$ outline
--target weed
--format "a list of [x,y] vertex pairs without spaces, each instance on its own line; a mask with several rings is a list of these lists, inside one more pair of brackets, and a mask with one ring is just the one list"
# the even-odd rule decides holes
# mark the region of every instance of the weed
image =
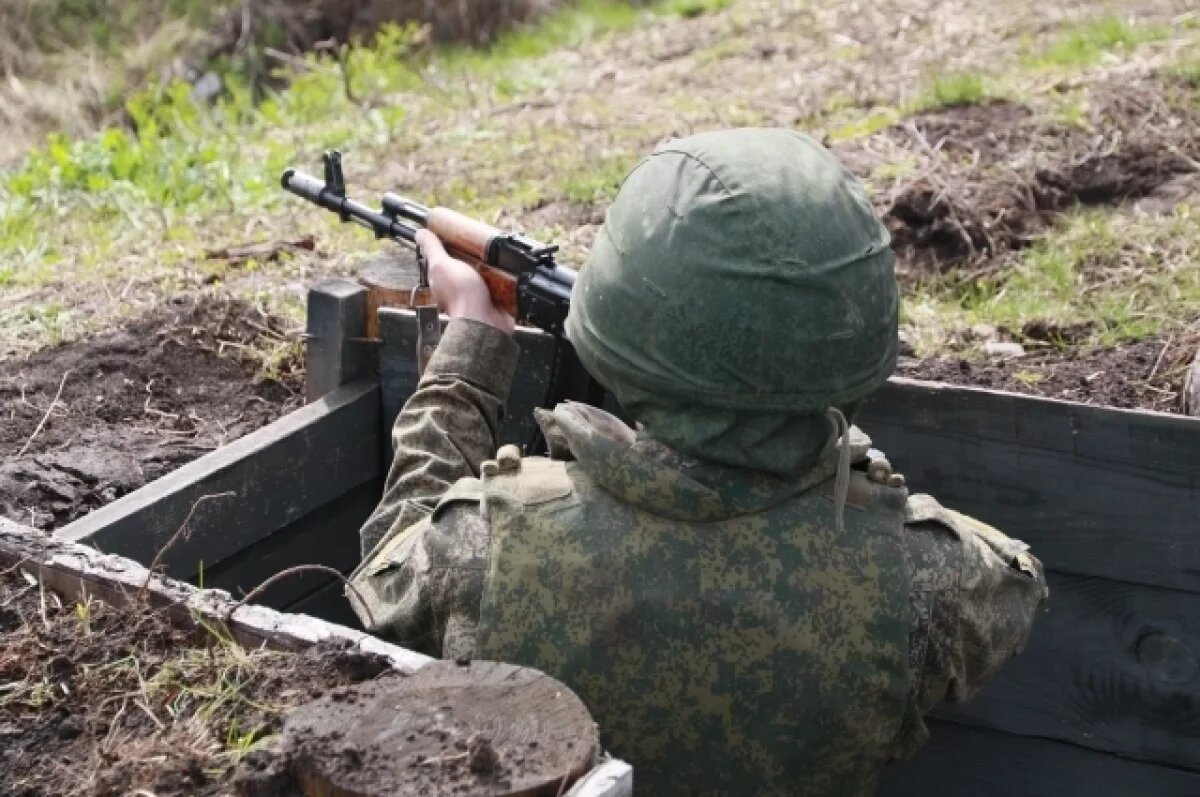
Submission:
[[925,107],[950,107],[976,104],[993,95],[986,87],[984,77],[975,73],[953,72],[940,75],[934,80],[920,104]]
[[1140,44],[1163,38],[1170,32],[1162,26],[1132,24],[1117,16],[1104,16],[1080,24],[1065,31],[1043,52],[1030,54],[1032,63],[1036,65],[1075,68],[1087,67],[1101,60],[1106,53],[1130,50]]

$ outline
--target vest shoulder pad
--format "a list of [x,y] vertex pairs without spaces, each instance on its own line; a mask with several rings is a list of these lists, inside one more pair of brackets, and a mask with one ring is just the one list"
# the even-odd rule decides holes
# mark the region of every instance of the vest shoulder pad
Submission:
[[544,457],[521,457],[505,456],[507,445],[499,452],[496,460],[485,462],[481,469],[485,492],[489,494],[503,493],[526,505],[535,505],[566,497],[572,493],[573,485],[565,461],[549,459]]

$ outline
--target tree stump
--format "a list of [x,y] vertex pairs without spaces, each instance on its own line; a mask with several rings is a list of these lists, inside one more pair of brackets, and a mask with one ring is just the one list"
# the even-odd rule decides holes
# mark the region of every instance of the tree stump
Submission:
[[384,679],[338,690],[294,712],[286,721],[282,741],[296,783],[305,797],[377,797],[424,794],[487,795],[559,795],[594,765],[599,751],[598,729],[581,700],[561,683],[537,671],[502,663],[435,661],[409,677]]
[[366,336],[373,339],[379,337],[378,310],[382,307],[410,308],[412,290],[418,285],[419,273],[415,253],[407,249],[400,249],[370,260],[360,269],[358,281],[368,290],[366,316]]

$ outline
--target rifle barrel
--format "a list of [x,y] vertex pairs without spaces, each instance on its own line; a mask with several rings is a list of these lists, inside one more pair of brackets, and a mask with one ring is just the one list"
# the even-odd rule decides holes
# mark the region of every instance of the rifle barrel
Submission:
[[283,188],[321,207],[336,213],[345,221],[353,221],[370,230],[378,237],[385,237],[415,245],[416,226],[382,212],[373,210],[343,195],[331,191],[323,180],[298,170],[289,168],[282,174],[281,181]]

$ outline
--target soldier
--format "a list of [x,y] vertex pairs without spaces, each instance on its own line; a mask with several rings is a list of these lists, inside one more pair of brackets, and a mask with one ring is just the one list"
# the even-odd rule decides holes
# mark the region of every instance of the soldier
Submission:
[[498,659],[539,668],[575,688],[598,720],[607,749],[633,763],[639,793],[871,795],[882,764],[911,754],[929,735],[922,718],[939,700],[963,701],[1023,647],[1046,587],[1041,567],[1022,543],[907,489],[885,460],[868,458],[869,439],[847,423],[858,403],[885,381],[896,361],[898,302],[889,238],[858,182],[824,149],[807,137],[784,130],[734,130],[668,141],[638,165],[624,182],[576,286],[566,329],[585,366],[638,422],[636,432],[597,408],[571,402],[537,414],[551,456],[522,458],[513,446],[496,450],[496,424],[518,360],[511,319],[493,307],[480,277],[423,233],[435,296],[452,319],[428,368],[392,430],[396,454],[382,502],[361,532],[365,560],[352,579],[378,632],[441,656]]

